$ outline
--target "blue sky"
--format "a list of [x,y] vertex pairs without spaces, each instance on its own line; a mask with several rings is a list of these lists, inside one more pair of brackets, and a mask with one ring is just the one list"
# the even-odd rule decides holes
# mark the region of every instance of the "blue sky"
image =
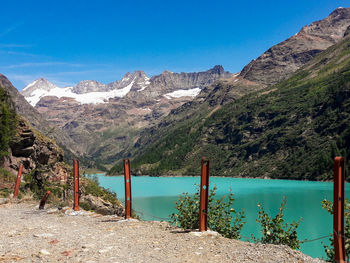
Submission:
[[105,83],[120,79],[127,71],[143,70],[150,76],[161,73],[166,69],[175,72],[190,72],[206,70],[218,64],[231,72],[239,72],[242,67],[258,56],[271,46],[280,42],[299,31],[303,26],[324,18],[338,6],[349,7],[349,1],[325,0],[298,0],[288,1],[282,0],[218,1],[196,1],[192,0],[164,1],[106,1],[72,0],[48,1],[12,0],[1,2],[0,31],[0,72],[8,77],[19,90],[37,78],[44,77],[61,87],[76,84],[79,80],[93,79]]

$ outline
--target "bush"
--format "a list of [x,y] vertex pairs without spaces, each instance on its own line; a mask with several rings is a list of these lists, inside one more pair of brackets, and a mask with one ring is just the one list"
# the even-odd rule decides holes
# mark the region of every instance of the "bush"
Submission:
[[[240,232],[245,222],[243,222],[244,217],[244,211],[237,212],[232,207],[234,202],[233,193],[230,192],[227,198],[225,196],[219,199],[215,198],[217,187],[215,186],[210,191],[208,199],[208,228],[221,234],[225,237],[239,239],[240,237]],[[171,214],[172,223],[185,229],[199,229],[199,213],[200,191],[198,186],[196,193],[192,196],[187,193],[183,193],[175,203],[175,207],[179,212]]]
[[284,198],[282,202],[278,212],[274,218],[271,218],[263,209],[262,204],[258,203],[259,210],[257,222],[261,224],[261,230],[262,236],[260,240],[252,236],[253,240],[257,242],[268,244],[281,244],[286,245],[294,249],[300,248],[300,241],[297,236],[297,229],[301,221],[294,221],[291,223],[284,223],[284,211],[286,204],[286,198]]
[[104,188],[99,185],[98,176],[94,175],[96,176],[84,176],[81,182],[81,184],[83,187],[83,192],[86,196],[90,194],[97,197],[101,197],[103,200],[108,201],[113,204],[115,205],[119,205],[121,204],[117,197],[116,193],[112,192],[111,190],[107,189]]
[[[345,242],[345,250],[346,258],[350,259],[350,203],[348,199],[346,199],[344,203],[344,218],[345,226],[344,230]],[[327,257],[327,261],[333,262],[335,261],[334,256],[335,258],[334,245],[334,240],[333,235],[329,238],[330,242],[330,246],[323,244]],[[333,215],[333,204],[332,202],[327,200],[323,200],[322,203],[322,207],[328,211],[329,213]]]

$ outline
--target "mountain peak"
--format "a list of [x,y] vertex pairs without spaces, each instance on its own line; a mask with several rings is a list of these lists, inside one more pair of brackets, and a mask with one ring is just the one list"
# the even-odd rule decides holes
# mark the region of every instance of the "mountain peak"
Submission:
[[174,72],[172,72],[167,69],[161,74],[172,74]]
[[346,13],[350,12],[350,8],[339,7],[337,8],[333,11],[332,11],[330,15],[336,15],[340,13]]
[[56,88],[58,87],[46,79],[44,78],[39,78],[34,81],[26,86],[21,92],[24,96],[28,93],[28,94],[34,91],[34,90],[41,89],[47,91],[48,91],[54,88]]
[[147,77],[146,73],[144,71],[140,70],[135,70],[133,74],[132,75],[136,77],[141,78]]
[[211,74],[215,74],[215,73],[220,75],[224,73],[225,71],[222,65],[215,65],[213,68],[208,70],[208,72],[213,73]]

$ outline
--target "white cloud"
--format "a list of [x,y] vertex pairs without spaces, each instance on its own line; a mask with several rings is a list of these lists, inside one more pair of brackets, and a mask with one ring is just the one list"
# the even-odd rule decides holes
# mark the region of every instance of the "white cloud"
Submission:
[[12,43],[8,44],[0,44],[0,48],[26,48],[31,47],[34,45],[24,44],[19,44]]
[[0,32],[0,37],[2,37],[13,31],[23,24],[23,22],[19,22],[17,23],[12,25],[6,28]]
[[11,69],[16,68],[33,67],[38,67],[55,66],[59,65],[63,66],[76,67],[81,67],[84,65],[80,64],[73,63],[59,62],[32,62],[30,63],[23,63],[4,66],[1,68]]

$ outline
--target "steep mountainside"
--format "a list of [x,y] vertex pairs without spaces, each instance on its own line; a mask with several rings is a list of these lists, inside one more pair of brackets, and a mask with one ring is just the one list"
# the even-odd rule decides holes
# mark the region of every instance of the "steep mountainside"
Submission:
[[31,126],[45,135],[55,140],[60,146],[64,148],[67,156],[72,156],[72,152],[76,154],[79,150],[79,147],[60,129],[51,124],[46,120],[42,116],[38,111],[34,109],[18,91],[4,75],[0,74],[0,85],[3,89],[10,96],[16,111],[20,115],[24,116]]
[[86,156],[96,159],[105,163],[113,162],[118,154],[126,148],[134,144],[141,130],[157,123],[161,117],[165,116],[172,110],[191,100],[205,87],[220,79],[228,78],[232,75],[226,71],[220,66],[216,66],[208,71],[195,73],[174,73],[166,71],[160,75],[149,78],[143,71],[136,71],[132,74],[128,73],[119,81],[113,82],[105,85],[94,81],[83,81],[74,87],[60,88],[50,84],[43,88],[43,80],[38,80],[26,87],[22,92],[26,99],[31,102],[40,113],[44,114],[47,120],[59,127],[70,136]]
[[[344,155],[348,161],[350,157],[350,48],[350,37],[346,32],[343,40],[320,54],[290,78],[278,84],[257,92],[245,96],[230,104],[209,113],[205,112],[198,112],[187,118],[183,118],[184,122],[154,132],[153,136],[160,139],[150,140],[147,147],[143,147],[144,143],[137,144],[140,154],[133,161],[133,173],[154,175],[175,174],[193,175],[199,173],[199,164],[201,156],[208,156],[211,160],[211,174],[225,176],[260,177],[318,180],[330,179],[332,172],[332,158],[336,155]],[[116,173],[120,172],[120,167],[116,166],[111,172]],[[350,164],[347,160],[347,169]]]
[[59,148],[55,142],[34,129],[31,126],[24,118],[16,114],[16,105],[8,91],[0,84],[0,158],[0,169],[1,177],[3,180],[3,172],[2,168],[14,174],[17,173],[20,163],[22,163],[24,167],[24,173],[28,173],[38,168],[45,172],[45,176],[58,180],[67,178],[68,174],[67,170],[62,164],[64,154],[62,149]]

